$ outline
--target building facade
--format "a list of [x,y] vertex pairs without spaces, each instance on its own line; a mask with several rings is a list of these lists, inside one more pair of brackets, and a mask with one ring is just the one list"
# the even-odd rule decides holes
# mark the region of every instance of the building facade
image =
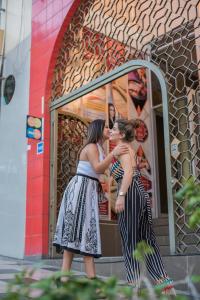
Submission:
[[1,66],[0,82],[1,86],[0,125],[0,135],[1,139],[0,146],[0,233],[1,237],[0,254],[8,256],[22,258],[24,257],[26,216],[26,199],[27,177],[27,143],[25,126],[29,103],[30,65],[31,31],[31,9],[32,5],[31,1],[6,1],[2,0],[0,3],[0,23],[2,34],[2,44],[0,60]]
[[[23,106],[24,114],[43,118],[43,128],[42,151],[38,152],[38,139],[28,139],[23,135],[24,150],[20,152],[26,162],[21,170],[23,183],[18,190],[23,196],[16,195],[6,186],[2,188],[5,194],[8,190],[10,199],[23,199],[20,207],[14,210],[24,211],[20,228],[21,244],[17,257],[36,256],[56,257],[51,245],[63,189],[75,172],[77,154],[84,141],[88,123],[95,118],[106,118],[111,129],[113,118],[110,111],[114,109],[115,117],[137,118],[140,125],[134,145],[138,161],[143,163],[142,173],[144,185],[152,200],[152,211],[155,219],[169,219],[169,229],[166,233],[169,237],[171,254],[200,254],[200,237],[199,230],[193,231],[189,230],[184,210],[184,203],[178,203],[173,195],[192,174],[199,180],[200,172],[200,164],[199,115],[200,111],[199,86],[200,6],[197,0],[146,1],[54,0],[33,0],[32,5],[32,16],[29,101]],[[120,246],[113,203],[115,196],[115,186],[107,173],[102,180],[106,195],[105,200],[100,209],[103,244],[103,254],[111,256],[120,255]],[[105,147],[105,151],[111,150],[114,145],[108,143]],[[0,254],[5,254],[6,249],[2,249]],[[111,248],[109,244],[111,237],[113,242]],[[14,252],[9,252],[9,256],[15,256]],[[8,219],[3,225],[8,227]],[[163,92],[167,87],[167,95]],[[13,178],[20,176],[16,173]],[[25,131],[25,120],[23,130]]]

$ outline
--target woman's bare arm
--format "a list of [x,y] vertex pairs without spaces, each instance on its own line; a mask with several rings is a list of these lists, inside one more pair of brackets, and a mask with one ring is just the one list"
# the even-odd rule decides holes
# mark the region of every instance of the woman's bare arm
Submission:
[[128,152],[128,148],[126,145],[122,145],[115,147],[113,151],[108,154],[105,158],[105,159],[100,162],[99,159],[99,152],[97,147],[96,144],[91,144],[87,145],[86,154],[87,152],[87,158],[88,160],[91,164],[96,173],[103,174],[105,171],[109,166],[111,164],[112,160],[115,155],[119,155],[123,153],[127,153]]
[[88,160],[91,164],[96,173],[97,173],[101,174],[105,172],[105,171],[109,166],[111,163],[113,158],[113,154],[112,152],[108,154],[104,160],[100,162],[99,159],[99,152],[97,147],[96,144],[91,144],[87,145],[86,154],[87,152],[87,158]]

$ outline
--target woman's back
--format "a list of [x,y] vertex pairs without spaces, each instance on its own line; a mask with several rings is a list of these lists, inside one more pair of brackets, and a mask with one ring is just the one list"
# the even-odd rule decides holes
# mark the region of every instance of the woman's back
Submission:
[[[111,169],[111,174],[113,178],[117,181],[121,180],[122,179],[124,174],[124,170],[120,161],[120,159],[116,159],[113,163]],[[131,145],[127,148],[129,148],[129,153],[128,153],[124,155],[128,155],[130,158],[128,162],[128,164],[132,166],[133,171],[133,175],[136,174],[137,168],[136,166],[135,153]],[[126,168],[130,166],[125,166],[125,169],[128,169]]]

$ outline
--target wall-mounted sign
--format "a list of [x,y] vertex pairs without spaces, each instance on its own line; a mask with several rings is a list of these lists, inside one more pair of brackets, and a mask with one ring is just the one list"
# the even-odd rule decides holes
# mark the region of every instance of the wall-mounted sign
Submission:
[[175,159],[177,159],[180,153],[178,147],[178,146],[180,142],[177,138],[174,138],[171,144],[171,156]]
[[6,104],[9,104],[14,94],[15,88],[15,77],[13,75],[9,75],[6,79],[5,81],[4,90],[4,96]]
[[41,142],[37,143],[37,154],[42,154],[44,151],[44,142]]
[[28,115],[27,117],[26,130],[26,137],[29,138],[39,140],[43,139],[42,138],[42,118],[40,118]]

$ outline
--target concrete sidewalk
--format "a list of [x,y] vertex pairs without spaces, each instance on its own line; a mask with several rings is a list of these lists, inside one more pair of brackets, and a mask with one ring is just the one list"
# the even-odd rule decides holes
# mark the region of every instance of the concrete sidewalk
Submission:
[[[48,266],[45,262],[45,260],[33,261],[14,259],[6,257],[0,256],[0,299],[6,292],[6,287],[7,283],[11,281],[15,276],[16,274],[21,272],[22,270],[26,269],[27,271],[32,269],[35,268],[36,270],[33,275],[29,278],[26,279],[30,281],[31,282],[37,281],[43,278],[51,276],[55,271],[59,271],[60,270],[60,266],[52,266],[48,264]],[[76,276],[85,275],[83,272],[79,272],[75,271]]]
[[[16,274],[24,270],[31,270],[36,269],[33,275],[29,278],[27,278],[28,281],[33,282],[51,276],[55,272],[60,270],[62,261],[61,259],[42,259],[28,260],[26,259],[22,260],[16,259],[0,256],[0,299],[6,292],[6,285],[14,278]],[[124,263],[120,261],[119,262],[115,259],[109,259],[115,261],[116,266],[112,266],[113,271],[112,274],[106,274],[106,267],[109,268],[108,258],[103,258],[98,260],[97,259],[96,267],[98,276],[104,279],[114,275],[121,279],[118,284],[126,284],[124,280],[124,273],[123,276],[116,276],[119,275],[116,271],[117,268],[121,269],[123,267],[119,264]],[[83,262],[81,258],[75,258],[72,265],[73,273],[78,276],[82,276],[86,274],[83,271]],[[186,286],[180,286],[176,288],[178,295],[186,295],[190,294]],[[191,296],[189,299],[193,299]],[[198,286],[197,291],[199,292]]]

